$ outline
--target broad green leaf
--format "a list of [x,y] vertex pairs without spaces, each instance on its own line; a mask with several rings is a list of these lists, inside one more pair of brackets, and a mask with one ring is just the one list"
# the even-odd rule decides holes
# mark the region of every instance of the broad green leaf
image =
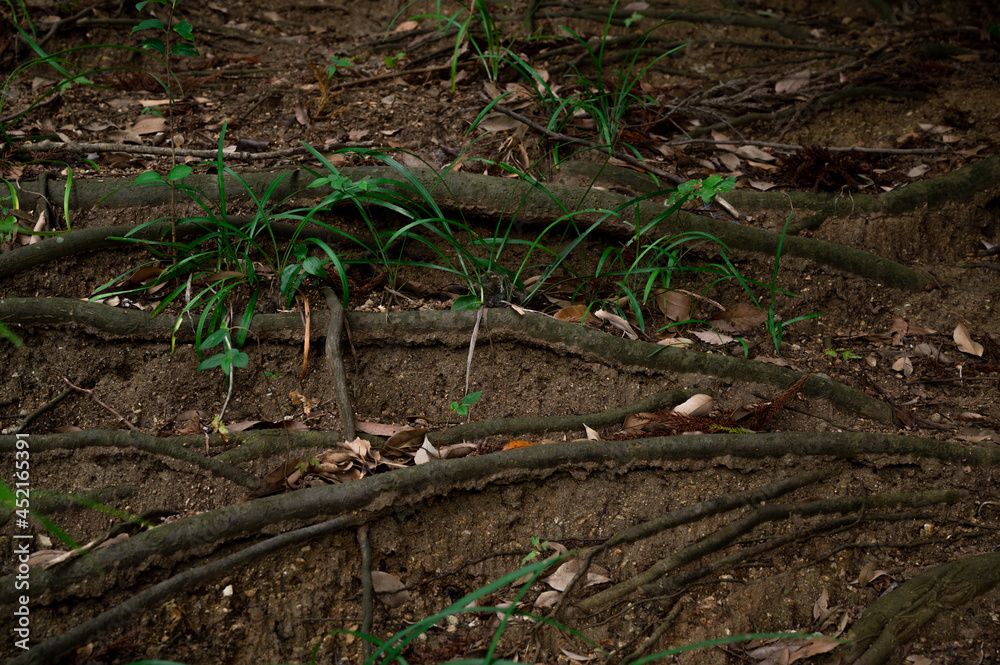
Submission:
[[199,370],[212,369],[210,368],[220,367],[226,359],[226,356],[222,353],[218,353],[206,359],[199,364],[197,368]]
[[243,352],[241,352],[235,349],[230,349],[227,353],[230,357],[231,362],[234,367],[241,368],[247,368],[249,361],[249,355]]
[[452,305],[451,309],[455,311],[462,310],[471,310],[478,309],[482,304],[477,295],[470,294],[456,298]]
[[297,277],[301,270],[301,266],[298,264],[293,264],[285,267],[282,271],[280,279],[280,290],[283,294],[288,292],[292,286],[295,278]]
[[321,277],[326,277],[326,272],[320,259],[316,257],[307,257],[302,264],[303,269],[308,274]]
[[131,30],[132,33],[148,29],[153,29],[164,30],[164,24],[159,19],[153,18],[142,21]]
[[180,56],[189,57],[199,56],[197,49],[193,45],[186,43],[180,43],[175,45],[171,49],[171,54]]
[[181,164],[176,166],[168,173],[167,178],[170,181],[181,180],[189,175],[193,172],[193,168],[188,165]]
[[173,29],[176,33],[185,39],[189,40],[193,40],[192,31],[193,25],[185,21],[181,21],[174,26]]
[[144,40],[144,41],[140,43],[140,47],[151,50],[154,50],[160,53],[165,55],[165,47],[161,39],[155,38]]
[[139,185],[156,182],[162,182],[162,176],[158,173],[154,171],[146,171],[135,178],[134,184]]

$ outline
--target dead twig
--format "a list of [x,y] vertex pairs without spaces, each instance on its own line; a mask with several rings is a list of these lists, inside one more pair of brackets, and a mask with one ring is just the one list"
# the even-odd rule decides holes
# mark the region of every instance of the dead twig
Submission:
[[77,386],[72,383],[63,375],[62,379],[73,389],[88,395],[99,405],[114,415],[130,429],[136,432],[140,432],[140,430],[114,409],[100,400],[95,394],[93,390],[85,389]]
[[342,304],[331,288],[324,287],[323,292],[330,311],[330,316],[327,330],[325,352],[330,365],[343,424],[343,430],[345,441],[353,441],[356,436],[354,416],[341,348],[341,336],[344,326],[344,312]]
[[74,388],[65,389],[55,397],[39,407],[34,411],[24,416],[21,422],[11,433],[16,434],[21,433],[27,425],[40,415],[53,408],[72,392]]

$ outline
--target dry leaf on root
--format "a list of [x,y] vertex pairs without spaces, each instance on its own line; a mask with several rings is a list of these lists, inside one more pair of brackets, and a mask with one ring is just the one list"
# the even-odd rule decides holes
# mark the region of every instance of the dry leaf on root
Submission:
[[631,340],[638,340],[638,336],[628,321],[621,317],[599,308],[594,314],[596,318],[606,321],[623,332]]
[[[584,562],[577,559],[561,564],[554,573],[543,580],[547,584],[557,591],[564,591],[572,580],[583,568]],[[592,564],[589,568],[584,586],[591,586],[605,583],[611,581],[609,571],[599,566]]]
[[697,394],[673,408],[672,412],[679,415],[696,417],[709,415],[715,406],[713,397],[705,394]]
[[371,449],[371,443],[359,437],[351,441],[338,442],[337,447],[322,452],[311,459],[306,472],[313,474],[334,482],[346,482],[359,479],[374,469],[380,461],[380,452]]
[[390,607],[397,607],[406,602],[409,598],[409,592],[398,578],[388,573],[380,571],[372,571],[371,575],[372,577],[373,589],[383,603]]
[[407,460],[412,459],[421,446],[427,433],[427,429],[417,428],[410,428],[393,434],[385,443],[381,451],[385,457],[393,459],[403,459]]
[[552,316],[558,320],[573,323],[581,323],[581,321],[588,323],[597,323],[595,317],[588,311],[588,307],[583,305],[570,305],[561,309]]

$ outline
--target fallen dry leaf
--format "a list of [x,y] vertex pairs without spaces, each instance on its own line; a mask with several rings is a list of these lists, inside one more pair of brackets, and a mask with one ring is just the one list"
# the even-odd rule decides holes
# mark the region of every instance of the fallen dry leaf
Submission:
[[767,317],[766,312],[748,303],[739,303],[715,315],[710,321],[716,328],[724,332],[743,332],[753,329],[765,321]]
[[979,357],[983,356],[984,348],[981,344],[972,340],[969,332],[964,323],[959,323],[956,327],[953,333],[953,339],[961,352]]
[[675,414],[694,417],[705,416],[710,414],[715,404],[713,396],[703,394],[697,394],[677,406],[672,410]]
[[579,323],[582,321],[589,323],[596,323],[594,316],[588,311],[588,307],[583,305],[570,305],[559,310],[553,315],[557,320],[574,323]]
[[409,592],[398,578],[388,573],[381,571],[372,571],[372,577],[373,589],[383,603],[389,607],[397,607],[405,603],[409,598]]
[[671,290],[667,291],[659,290],[654,296],[655,303],[662,313],[669,319],[673,321],[687,320],[690,316],[692,305],[692,299],[689,295],[676,290]]
[[811,71],[807,68],[784,77],[775,84],[775,92],[780,93],[789,93],[794,92],[805,86],[810,80]]
[[[583,568],[584,561],[577,559],[561,564],[554,573],[543,580],[547,584],[557,591],[564,591],[572,580]],[[591,586],[605,583],[611,581],[608,570],[593,564],[589,568],[584,586]]]
[[597,318],[606,321],[623,332],[631,340],[638,340],[638,336],[635,332],[630,324],[623,318],[599,308],[594,314]]
[[734,341],[734,338],[723,334],[714,330],[706,330],[702,331],[693,331],[692,334],[703,342],[713,345],[724,345]]

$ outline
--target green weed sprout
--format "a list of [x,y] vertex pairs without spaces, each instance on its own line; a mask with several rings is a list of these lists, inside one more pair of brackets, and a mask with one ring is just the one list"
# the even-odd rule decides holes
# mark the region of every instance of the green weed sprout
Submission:
[[[483,65],[488,79],[492,81],[497,81],[502,66],[511,52],[503,43],[503,36],[497,22],[490,11],[486,0],[473,0],[468,7],[462,6],[453,14],[447,15],[443,9],[441,0],[437,0],[434,13],[411,16],[412,20],[430,18],[435,20],[442,35],[454,32],[456,36],[452,50],[450,75],[451,91],[455,90],[458,59],[462,52],[466,39]],[[481,31],[481,38],[475,32],[475,27]]]
[[[152,29],[161,32],[169,40],[171,32],[175,33],[182,41],[171,45],[168,54],[167,46],[161,38],[157,37],[147,38],[140,43],[140,47],[158,52],[163,56],[174,55],[186,57],[197,56],[198,52],[193,43],[193,27],[190,23],[183,21],[179,22],[168,29],[160,19],[153,18],[142,21],[130,31],[134,33]],[[136,4],[136,9],[141,10],[151,2],[161,4],[168,7],[171,11],[171,17],[178,4],[179,0],[143,0]]]
[[[531,614],[516,609],[520,601],[545,570],[576,554],[572,551],[522,566],[517,570],[473,591],[449,606],[436,613],[416,622],[383,641],[371,635],[352,630],[337,629],[322,635],[352,635],[371,643],[375,648],[363,665],[386,665],[391,662],[406,663],[401,654],[409,645],[448,616],[473,612],[503,615],[485,654],[481,657],[453,662],[465,665],[515,665],[513,661],[498,659],[495,655],[500,639],[513,615],[548,625],[579,639],[606,658],[611,655],[593,640],[574,629],[549,618]],[[728,636],[677,647],[633,661],[629,665],[641,665],[687,651],[706,648],[716,645],[759,639],[792,639],[815,638],[820,634],[804,633],[757,633]],[[478,601],[523,578],[527,578],[507,608],[478,606]],[[316,663],[323,641],[322,637],[313,648],[310,662]],[[533,538],[532,542],[535,553],[548,544]],[[838,644],[849,641],[837,639]]]
[[[531,586],[546,569],[576,552],[571,552],[527,565],[471,592],[448,607],[405,628],[383,642],[371,635],[356,631],[341,629],[331,631],[323,635],[352,635],[367,641],[376,646],[364,665],[385,665],[393,661],[406,663],[400,656],[404,649],[442,620],[448,616],[472,612],[496,614],[500,612],[504,615],[483,659],[474,661],[498,665],[509,662],[494,657],[500,639],[511,617],[516,615],[546,623],[582,639],[592,647],[606,654],[594,641],[587,638],[577,631],[545,617],[536,616],[516,609],[519,602]],[[530,578],[521,586],[515,598],[507,608],[476,606],[477,601],[526,576]],[[311,662],[317,662],[318,649],[323,645],[322,638],[313,649]]]
[[336,74],[338,67],[349,67],[353,66],[351,59],[334,56],[330,56],[331,64],[326,69],[327,79],[331,78]]
[[24,344],[23,340],[1,322],[0,323],[0,337],[2,337],[11,343],[17,348],[23,348]]
[[451,402],[450,407],[457,415],[464,417],[468,415],[469,407],[476,403],[482,397],[482,391],[477,391],[464,396],[460,402]]
[[765,324],[767,331],[773,342],[776,353],[780,354],[781,342],[784,328],[795,323],[822,316],[822,313],[815,313],[796,317],[787,321],[783,321],[775,313],[775,300],[778,292],[777,285],[780,258],[784,240],[786,236],[788,226],[792,218],[792,212],[789,212],[781,234],[776,252],[771,284],[769,288],[770,292],[770,299]]
[[[13,211],[19,208],[19,203],[15,188],[8,181],[4,181],[9,190],[9,194],[0,198],[0,239],[7,233],[13,234],[18,228],[18,220]],[[24,345],[21,339],[0,321],[0,336],[7,340],[18,348],[22,348]]]
[[219,367],[224,374],[231,376],[234,368],[246,368],[249,362],[249,355],[233,347],[228,328],[221,328],[207,336],[203,341],[199,349],[201,353],[223,343],[223,350],[203,360],[198,366],[197,370],[204,370]]
[[609,12],[602,37],[596,50],[592,48],[588,40],[565,27],[561,28],[586,50],[591,65],[595,70],[594,78],[590,79],[583,75],[575,67],[577,83],[582,86],[583,92],[570,99],[567,118],[579,111],[585,112],[593,119],[599,140],[612,150],[618,145],[621,133],[624,128],[626,114],[635,103],[642,102],[642,98],[633,92],[646,71],[663,59],[687,45],[679,45],[659,55],[643,67],[639,67],[638,60],[650,35],[667,22],[663,22],[640,35],[629,50],[623,67],[613,70],[617,83],[616,88],[608,89],[605,76],[605,47],[613,16],[619,2],[615,0]]
[[384,64],[387,68],[394,69],[399,67],[401,62],[406,56],[406,52],[400,52],[393,56],[384,56]]
[[16,470],[13,475],[15,488],[14,490],[0,478],[0,509],[11,512],[20,520],[26,520],[30,517],[36,520],[59,540],[72,549],[76,549],[80,547],[66,532],[53,522],[43,515],[30,509],[30,500],[36,493],[17,487],[17,480],[26,480],[28,476],[20,477]]

